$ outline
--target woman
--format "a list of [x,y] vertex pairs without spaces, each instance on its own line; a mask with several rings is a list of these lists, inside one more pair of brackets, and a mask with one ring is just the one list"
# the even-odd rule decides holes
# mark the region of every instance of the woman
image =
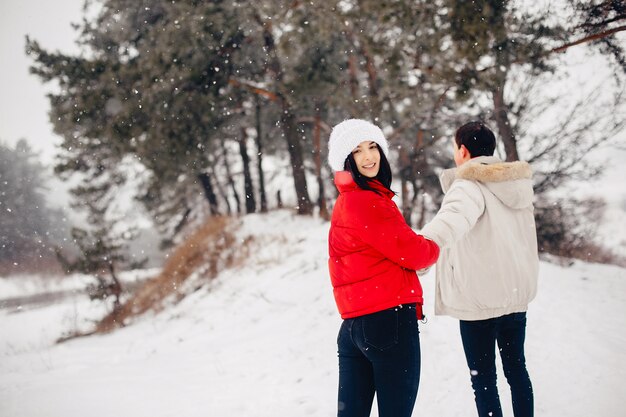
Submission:
[[409,417],[413,409],[419,384],[420,366],[420,353],[418,319],[422,317],[422,289],[415,271],[430,266],[437,260],[439,249],[435,243],[415,233],[407,224],[392,199],[394,193],[391,189],[391,170],[387,160],[388,144],[380,128],[364,120],[352,119],[343,122],[334,127],[329,139],[329,162],[335,173],[335,183],[340,193],[333,210],[329,235],[329,268],[336,304],[343,320],[338,337],[339,375],[338,416],[345,417],[369,416],[374,396],[376,392],[380,417]]

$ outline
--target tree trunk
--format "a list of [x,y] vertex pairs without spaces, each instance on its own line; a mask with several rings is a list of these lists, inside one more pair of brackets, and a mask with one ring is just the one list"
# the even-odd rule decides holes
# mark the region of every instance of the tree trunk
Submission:
[[215,215],[219,214],[218,204],[216,196],[213,189],[209,175],[206,173],[201,173],[197,175],[201,183],[207,199],[209,203],[210,214]]
[[405,175],[402,175],[401,178],[402,208],[402,214],[406,223],[410,226],[411,224],[411,216],[412,212],[411,207],[410,200],[408,197],[409,192],[408,189],[408,184],[409,182]]
[[424,131],[421,127],[417,133],[414,148],[411,159],[411,183],[413,191],[413,195],[411,199],[411,210],[414,211],[420,203],[420,210],[417,219],[416,226],[420,229],[424,226],[425,216],[425,200],[423,196],[420,196],[420,186],[424,182],[417,179],[426,171],[427,160],[424,155]]
[[230,186],[234,196],[236,202],[237,210],[238,214],[242,212],[241,207],[241,201],[238,194],[235,183],[233,179],[227,155],[227,152],[224,139],[221,139],[222,154],[226,171],[228,185]]
[[[232,213],[232,209],[228,196],[226,192],[222,186],[219,181],[216,181],[215,185],[215,189],[216,187],[219,194],[226,205],[227,214],[229,215]],[[217,178],[217,177],[213,168],[211,168],[213,167],[209,168],[209,172],[212,177]]]
[[281,195],[281,191],[279,189],[276,194],[277,202],[277,207],[278,209],[282,209],[283,207],[282,199]]
[[281,126],[287,142],[295,188],[297,199],[297,204],[298,214],[312,214],[312,206],[308,191],[305,174],[302,149],[299,136],[297,130],[296,120],[290,104],[288,100],[290,89],[284,85],[282,66],[278,57],[272,30],[272,25],[271,21],[263,20],[260,15],[255,14],[255,18],[259,24],[263,27],[263,37],[268,57],[267,68],[273,74],[275,84],[277,88],[280,103],[282,111],[281,116]]
[[409,181],[410,183],[411,167],[411,162],[408,153],[404,147],[399,148],[399,163],[400,167],[401,189],[401,201],[402,213],[405,220],[408,225],[412,224],[411,223],[411,206],[409,197],[408,186]]
[[249,164],[250,160],[247,151],[247,136],[244,126],[241,130],[241,136],[238,141],[239,145],[240,154],[242,159],[243,167],[244,181],[244,185],[246,212],[248,214],[256,212],[256,204],[255,200],[254,191],[250,170]]
[[297,206],[298,214],[304,215],[308,215],[312,214],[312,204],[309,196],[305,173],[302,148],[300,141],[294,116],[286,99],[283,96],[282,101],[281,125],[287,142],[295,188],[297,199]]
[[257,150],[257,163],[259,183],[260,201],[260,209],[261,213],[267,212],[267,201],[265,187],[264,172],[262,166],[263,155],[262,138],[261,110],[259,97],[256,95],[256,133],[257,133],[255,141],[256,146]]
[[[177,235],[183,228],[187,223],[187,222],[191,213],[191,209],[187,207],[181,219],[176,225],[174,228],[174,232],[173,235]],[[186,201],[185,204],[186,206]]]
[[318,185],[318,204],[320,217],[326,220],[330,219],[329,213],[327,208],[324,187],[324,182],[322,176],[321,146],[321,113],[319,102],[316,106],[316,110],[314,128],[313,136],[315,169]]
[[350,53],[348,59],[348,64],[349,84],[351,95],[352,101],[350,105],[347,110],[350,112],[350,117],[355,118],[357,117],[357,112],[356,110],[358,101],[359,101],[357,66],[357,59],[355,53]]
[[519,160],[516,139],[508,117],[508,109],[504,100],[504,89],[506,81],[506,73],[498,73],[496,84],[492,91],[494,107],[494,114],[499,134],[504,146],[506,155],[506,162],[515,161]]
[[121,308],[121,300],[122,286],[120,282],[115,273],[115,269],[112,261],[108,263],[109,272],[113,281],[110,287],[111,288],[111,292],[114,297],[114,303],[113,312],[114,316],[117,316]]
[[424,227],[425,223],[426,206],[425,201],[425,199],[422,195],[419,200],[420,200],[420,206],[419,215],[416,227],[421,230]]
[[382,109],[382,105],[379,94],[377,73],[374,61],[369,50],[365,44],[363,44],[361,49],[362,53],[365,58],[366,67],[366,71],[368,75],[369,97],[369,104],[372,121],[375,121],[379,119]]

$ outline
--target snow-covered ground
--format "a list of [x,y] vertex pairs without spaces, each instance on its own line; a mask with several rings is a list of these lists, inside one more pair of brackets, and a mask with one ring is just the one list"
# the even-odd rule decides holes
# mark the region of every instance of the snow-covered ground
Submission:
[[[221,273],[217,279],[160,314],[142,317],[132,325],[108,335],[83,338],[58,345],[53,341],[67,331],[88,327],[90,321],[103,313],[105,307],[90,302],[85,296],[47,307],[0,310],[0,416],[14,417],[207,416],[218,417],[335,416],[337,372],[336,335],[341,320],[336,312],[326,268],[328,224],[316,218],[300,218],[284,210],[265,216],[244,216],[240,236],[255,235],[254,249],[244,266]],[[542,262],[538,297],[530,306],[527,336],[527,360],[535,390],[536,415],[568,417],[625,416],[626,403],[623,384],[626,375],[626,270],[618,267],[578,263],[568,268]],[[414,416],[474,416],[474,403],[455,319],[432,316],[434,270],[421,279],[425,290],[427,324],[421,325],[422,377]],[[500,370],[500,383],[505,415],[512,415],[506,385]]]
[[[32,275],[18,275],[7,277],[0,277],[0,300],[11,298],[23,297],[27,297],[45,293],[70,291],[81,292],[90,284],[94,284],[98,281],[92,276],[84,274],[76,274],[66,277],[57,276],[49,277],[36,274]],[[159,271],[158,267],[148,269],[124,272],[119,274],[119,278],[122,284],[130,285],[137,284],[144,280],[156,275]]]

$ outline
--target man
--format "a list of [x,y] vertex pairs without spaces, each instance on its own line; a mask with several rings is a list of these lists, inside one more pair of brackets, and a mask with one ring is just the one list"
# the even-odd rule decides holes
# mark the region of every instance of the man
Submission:
[[479,416],[500,417],[502,413],[496,383],[495,345],[497,341],[505,375],[510,386],[515,417],[528,417],[533,415],[533,391],[525,363],[524,347],[527,306],[536,295],[538,268],[537,241],[533,210],[532,170],[527,162],[504,162],[493,156],[496,145],[494,133],[482,122],[470,122],[457,129],[454,140],[454,158],[457,168],[444,171],[441,176],[441,184],[445,195],[441,208],[434,219],[422,229],[423,235],[435,241],[442,250],[437,266],[435,313],[439,315],[449,315],[460,320],[460,332],[473,387]]

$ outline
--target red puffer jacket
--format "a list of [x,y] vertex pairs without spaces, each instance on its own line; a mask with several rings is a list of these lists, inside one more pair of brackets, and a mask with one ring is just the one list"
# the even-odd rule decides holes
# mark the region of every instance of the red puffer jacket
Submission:
[[[421,307],[423,301],[421,285],[415,271],[430,266],[436,262],[439,254],[439,247],[433,242],[416,233],[409,227],[392,199],[393,194],[377,181],[370,182],[372,187],[380,191],[382,195],[359,188],[348,171],[342,171],[335,174],[335,183],[340,193],[333,210],[329,235],[329,269],[336,303],[342,318],[350,318],[372,313],[406,303],[417,303]],[[418,307],[418,318],[422,315]]]

